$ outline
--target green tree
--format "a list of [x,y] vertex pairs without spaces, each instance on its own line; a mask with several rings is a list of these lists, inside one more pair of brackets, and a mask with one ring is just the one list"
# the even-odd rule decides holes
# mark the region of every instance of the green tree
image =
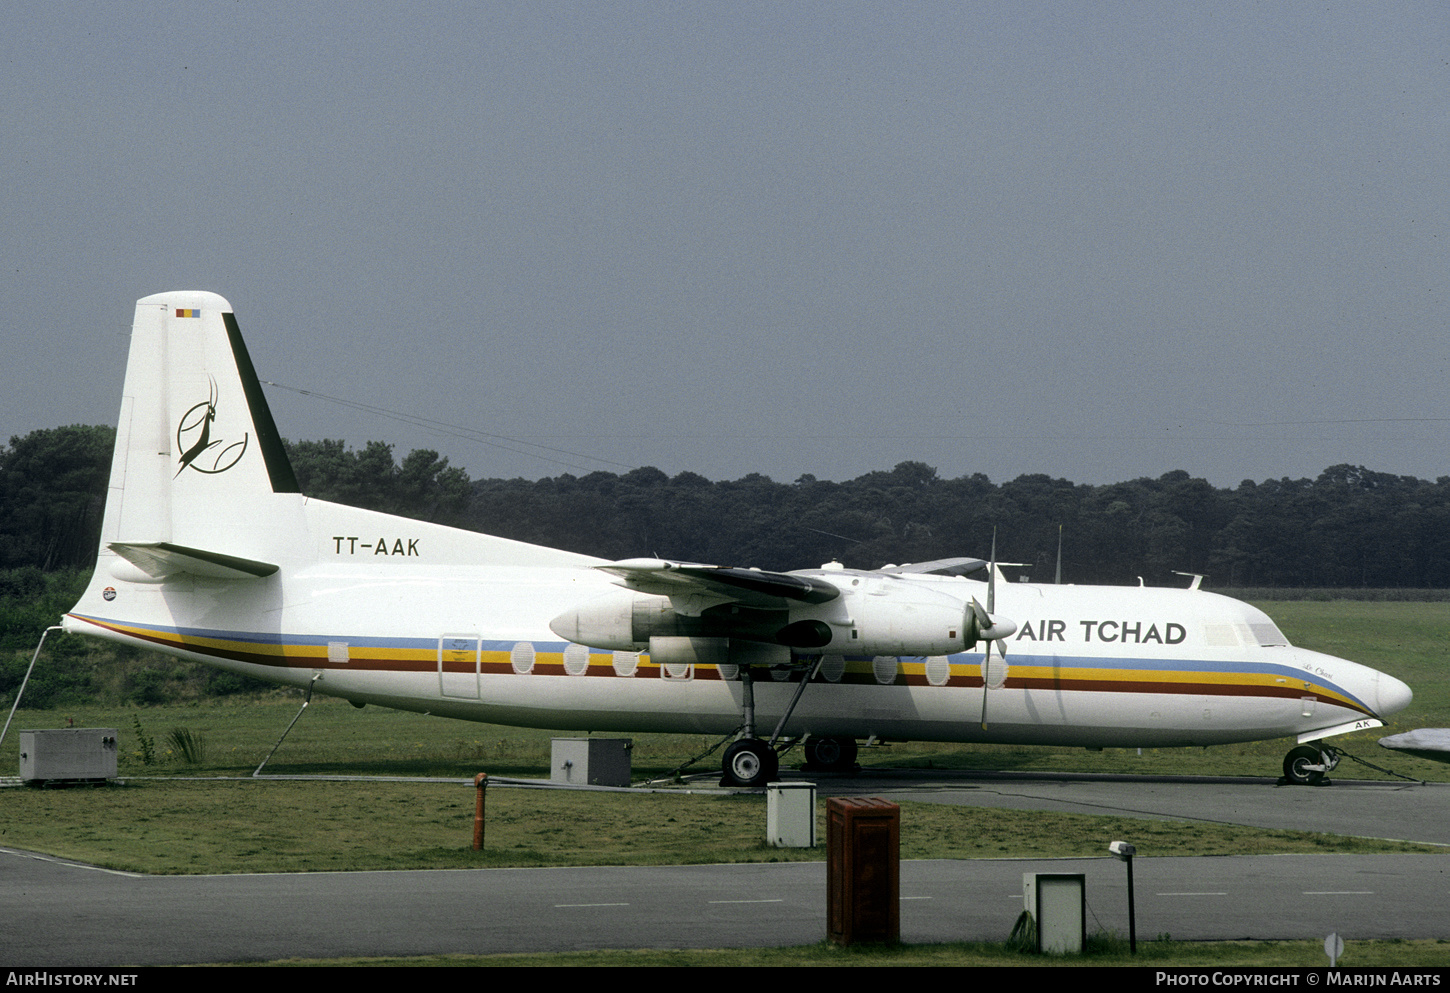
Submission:
[[83,567],[95,563],[115,432],[110,426],[74,425],[35,431],[23,437],[12,437],[8,446],[0,450],[0,567],[36,566],[44,570]]

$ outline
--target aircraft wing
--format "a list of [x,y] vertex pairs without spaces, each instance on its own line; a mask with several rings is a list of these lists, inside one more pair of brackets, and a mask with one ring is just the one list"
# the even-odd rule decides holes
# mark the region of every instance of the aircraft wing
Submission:
[[630,559],[595,567],[619,577],[621,585],[640,592],[670,597],[678,612],[698,615],[699,611],[718,604],[735,603],[761,609],[786,609],[793,603],[818,604],[828,602],[840,596],[840,590],[822,579],[746,568],[728,567],[654,559]]

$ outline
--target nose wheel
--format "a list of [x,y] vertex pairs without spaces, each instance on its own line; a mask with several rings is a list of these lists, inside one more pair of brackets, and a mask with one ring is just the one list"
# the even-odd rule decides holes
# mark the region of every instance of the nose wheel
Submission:
[[1283,766],[1284,782],[1295,785],[1320,785],[1326,781],[1326,774],[1338,765],[1339,755],[1334,748],[1321,748],[1316,745],[1300,745],[1289,752],[1285,757]]

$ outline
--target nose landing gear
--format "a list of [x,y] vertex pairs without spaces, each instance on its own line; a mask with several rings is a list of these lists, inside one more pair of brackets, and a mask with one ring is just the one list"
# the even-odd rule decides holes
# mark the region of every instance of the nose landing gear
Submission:
[[1283,765],[1283,782],[1292,785],[1306,785],[1315,786],[1327,783],[1326,774],[1336,768],[1339,762],[1339,754],[1334,748],[1313,744],[1297,746],[1286,755]]

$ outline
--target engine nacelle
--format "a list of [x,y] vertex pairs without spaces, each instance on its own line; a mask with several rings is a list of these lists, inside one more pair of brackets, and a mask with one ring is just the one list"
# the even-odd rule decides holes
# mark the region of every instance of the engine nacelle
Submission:
[[966,648],[965,605],[954,597],[926,588],[886,580],[877,587],[854,591],[840,602],[850,624],[831,623],[835,636],[824,650],[853,654],[893,656],[934,656],[958,653]]
[[599,649],[638,651],[646,649],[652,637],[682,636],[699,633],[685,630],[667,597],[622,590],[618,590],[589,601],[578,608],[560,615],[550,622],[551,631],[567,641]]

